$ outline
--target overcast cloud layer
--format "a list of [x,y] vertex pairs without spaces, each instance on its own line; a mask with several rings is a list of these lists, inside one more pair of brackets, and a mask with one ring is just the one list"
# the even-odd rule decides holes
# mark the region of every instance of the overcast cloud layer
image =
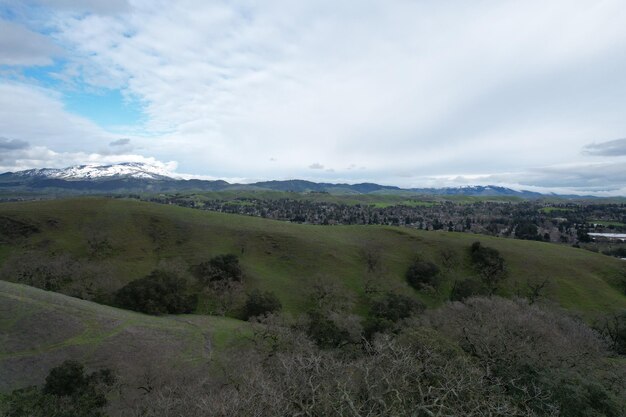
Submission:
[[[328,181],[370,181],[407,187],[477,184],[501,184],[518,188],[626,196],[626,112],[626,7],[622,0],[486,1],[214,1],[93,0],[77,2],[62,0],[0,0],[0,170],[74,164],[138,160],[205,177],[246,180],[300,178]],[[144,117],[132,125],[100,125],[97,119],[67,104],[68,95],[85,95],[85,106],[112,91],[119,91],[128,104],[138,105]],[[123,110],[124,103],[109,103],[111,115]]]

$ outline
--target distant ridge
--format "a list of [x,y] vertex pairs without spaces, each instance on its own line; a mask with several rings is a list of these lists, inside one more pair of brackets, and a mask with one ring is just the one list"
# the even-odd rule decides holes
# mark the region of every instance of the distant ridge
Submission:
[[162,168],[143,163],[132,162],[108,165],[82,165],[59,169],[49,168],[27,170],[0,174],[0,190],[48,192],[83,193],[161,192],[196,191],[246,190],[268,190],[294,192],[323,192],[337,194],[408,193],[429,195],[488,196],[508,196],[524,198],[542,198],[544,194],[528,191],[519,191],[508,188],[490,185],[436,188],[403,188],[372,183],[346,184],[320,183],[298,179],[265,181],[248,184],[229,183],[222,180],[211,181],[194,179],[186,180]]

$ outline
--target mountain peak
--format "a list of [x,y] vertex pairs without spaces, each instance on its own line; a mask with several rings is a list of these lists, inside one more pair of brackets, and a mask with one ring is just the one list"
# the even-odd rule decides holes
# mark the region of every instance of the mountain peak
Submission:
[[33,169],[14,173],[16,175],[24,177],[46,178],[50,179],[75,180],[95,180],[117,178],[131,178],[152,180],[179,179],[176,175],[161,167],[145,163],[137,162],[124,162],[124,163],[105,165],[92,164],[84,165],[78,165],[60,169],[54,168]]

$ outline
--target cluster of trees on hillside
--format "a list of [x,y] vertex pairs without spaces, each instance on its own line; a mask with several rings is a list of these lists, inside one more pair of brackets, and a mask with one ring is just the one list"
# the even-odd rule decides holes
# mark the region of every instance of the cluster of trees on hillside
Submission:
[[[406,267],[405,280],[412,290],[368,283],[363,294],[357,296],[331,277],[320,277],[309,284],[300,316],[283,315],[280,299],[272,292],[256,290],[247,293],[242,289],[247,277],[236,255],[221,254],[191,266],[181,262],[163,262],[150,274],[115,291],[112,303],[121,307],[152,314],[186,313],[197,309],[197,296],[201,291],[214,305],[207,307],[251,321],[251,333],[233,348],[214,354],[210,373],[162,374],[157,382],[141,384],[119,381],[115,395],[111,395],[115,377],[109,369],[87,373],[81,363],[67,362],[52,370],[44,384],[0,396],[0,414],[12,417],[76,416],[97,417],[122,415],[135,417],[196,416],[372,416],[393,415],[618,417],[626,414],[626,365],[620,355],[626,354],[626,314],[620,312],[599,319],[591,326],[561,310],[540,302],[541,283],[529,289],[528,299],[507,300],[496,296],[507,279],[507,264],[497,249],[474,241],[463,254],[443,251],[437,261],[420,254]],[[374,275],[381,270],[380,258],[374,249],[362,253],[366,273]],[[437,308],[427,308],[420,300],[421,295],[448,292],[450,301]],[[475,269],[472,277],[449,277],[461,257]],[[131,408],[107,407],[107,399],[114,401],[132,397]]]
[[[141,385],[140,395],[131,392],[136,386],[117,382],[114,373],[106,368],[88,373],[80,362],[67,361],[52,369],[42,386],[25,388],[0,396],[0,414],[9,417],[35,417],[64,416],[99,417],[120,415],[137,417],[272,416],[282,415],[325,416],[441,415],[486,416],[621,417],[626,411],[626,366],[609,340],[583,322],[554,307],[495,297],[471,297],[461,302],[453,302],[436,309],[428,309],[413,300],[394,293],[379,294],[371,297],[365,326],[340,315],[351,302],[341,290],[329,283],[319,283],[312,288],[311,296],[323,293],[325,300],[311,298],[310,310],[298,319],[273,313],[260,316],[247,343],[215,355],[211,374],[192,373],[160,376],[160,384]],[[130,406],[106,408],[109,401],[118,401],[120,397],[133,396]],[[379,320],[376,329],[367,327]]]
[[207,378],[174,380],[148,394],[137,407],[135,416],[274,416],[279,415],[328,416],[429,415],[498,416],[559,416],[576,417],[625,415],[626,366],[611,359],[612,354],[601,335],[580,321],[561,311],[520,300],[508,300],[496,297],[474,297],[430,310],[387,294],[371,300],[369,317],[387,320],[392,324],[383,326],[365,336],[358,323],[336,317],[337,307],[332,305],[314,306],[301,318],[295,320],[276,315],[266,316],[256,325],[251,344],[225,353],[219,361],[221,371]]
[[0,279],[24,284],[50,291],[59,292],[82,299],[99,299],[104,294],[110,293],[116,283],[116,270],[110,262],[90,259],[80,259],[65,253],[55,254],[44,250],[27,248],[29,249],[15,251],[4,262],[0,268]]
[[190,267],[180,260],[176,264],[165,263],[145,277],[131,282],[114,293],[112,303],[120,307],[154,315],[191,313],[197,310],[198,296],[202,293],[211,305],[209,313],[223,315],[229,313],[245,320],[255,317],[278,312],[283,308],[279,300],[273,292],[254,290],[245,295],[243,284],[244,275],[237,256],[232,254],[223,254]]
[[6,395],[0,394],[0,416],[9,417],[106,417],[105,407],[108,403],[107,395],[111,392],[116,382],[116,377],[111,369],[105,368],[90,373],[86,372],[82,363],[72,360],[67,360],[50,371],[42,387],[32,386],[14,391]]
[[146,277],[133,281],[115,292],[114,297],[114,304],[123,308],[138,311],[149,314],[157,315],[164,314],[175,314],[192,313],[195,309],[197,305],[197,294],[192,294],[190,290],[188,281],[183,277],[177,275],[169,271],[159,270],[155,270]]

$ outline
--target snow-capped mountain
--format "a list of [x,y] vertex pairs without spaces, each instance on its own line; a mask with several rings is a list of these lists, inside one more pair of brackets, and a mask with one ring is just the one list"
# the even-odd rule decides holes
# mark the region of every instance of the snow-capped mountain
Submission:
[[519,191],[504,187],[492,185],[480,186],[482,185],[466,185],[462,186],[456,187],[432,188],[414,188],[410,190],[423,194],[444,195],[484,196],[516,196],[526,198],[540,197],[542,194],[525,190]]
[[82,165],[59,169],[53,168],[34,169],[16,172],[12,174],[21,177],[44,179],[81,180],[95,180],[112,179],[129,178],[151,180],[171,180],[180,179],[178,176],[160,167],[148,164],[136,162],[123,163],[108,165]]
[[0,174],[0,190],[49,192],[54,193],[116,193],[139,192],[179,192],[188,190],[201,191],[216,191],[229,189],[244,190],[248,189],[257,190],[261,189],[279,191],[306,192],[325,192],[338,194],[349,193],[367,194],[372,193],[395,193],[399,192],[432,195],[497,196],[512,196],[524,198],[541,198],[542,194],[523,190],[519,191],[497,186],[469,186],[442,188],[419,188],[403,189],[399,187],[381,185],[372,183],[348,184],[319,183],[302,180],[266,181],[249,184],[233,184],[220,180],[212,181],[193,179],[188,180],[161,167],[144,163],[128,162],[108,165],[82,165],[59,169],[55,168],[34,169]]

